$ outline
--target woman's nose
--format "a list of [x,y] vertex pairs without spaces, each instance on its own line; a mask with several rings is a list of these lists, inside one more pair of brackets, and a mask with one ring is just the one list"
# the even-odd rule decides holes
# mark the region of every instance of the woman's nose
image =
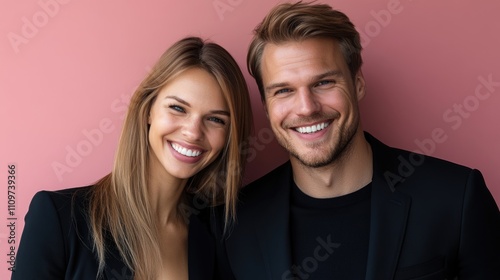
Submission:
[[199,140],[203,138],[203,135],[202,120],[201,120],[197,118],[191,118],[193,119],[186,120],[186,122],[183,126],[182,134],[189,140],[194,141]]

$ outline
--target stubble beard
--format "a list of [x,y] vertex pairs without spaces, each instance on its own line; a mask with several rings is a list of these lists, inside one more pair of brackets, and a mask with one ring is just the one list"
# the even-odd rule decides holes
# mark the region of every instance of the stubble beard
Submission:
[[[347,157],[353,145],[355,135],[358,129],[359,125],[359,118],[356,118],[351,126],[348,127],[339,131],[339,136],[337,142],[329,152],[328,150],[326,156],[319,156],[307,157],[307,154],[300,154],[297,150],[297,148],[291,145],[282,137],[277,137],[278,143],[282,146],[289,152],[291,156],[297,159],[304,167],[313,168],[318,168],[323,167],[342,160]],[[318,143],[311,147],[314,149],[314,146],[322,146],[328,144],[323,142],[322,143]]]

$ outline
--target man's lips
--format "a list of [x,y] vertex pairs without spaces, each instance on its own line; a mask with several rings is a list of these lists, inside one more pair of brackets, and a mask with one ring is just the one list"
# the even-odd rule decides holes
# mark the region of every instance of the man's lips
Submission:
[[308,134],[317,132],[322,130],[328,127],[331,122],[330,121],[326,121],[324,122],[323,122],[307,126],[303,126],[292,128],[296,131],[302,134]]

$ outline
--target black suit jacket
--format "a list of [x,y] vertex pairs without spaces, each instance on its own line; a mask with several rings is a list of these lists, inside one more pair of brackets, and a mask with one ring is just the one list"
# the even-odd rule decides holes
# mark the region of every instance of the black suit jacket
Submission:
[[[434,158],[427,157],[388,147],[366,133],[367,139],[373,149],[374,172],[372,180],[371,209],[371,218],[366,279],[418,279],[422,280],[441,279],[500,279],[500,215],[497,205],[489,192],[479,171]],[[237,221],[228,237],[222,237],[220,218],[216,218],[213,229],[219,240],[217,248],[219,279],[262,279],[295,279],[287,272],[292,268],[289,228],[289,200],[292,175],[291,166],[288,162],[241,190]],[[316,279],[312,272],[309,279]]]
[[[25,225],[16,259],[15,272],[12,273],[12,279],[17,280],[55,280],[62,279],[75,280],[80,279],[85,280],[96,279],[98,267],[96,255],[93,251],[87,216],[89,187],[83,187],[52,192],[46,191],[38,192],[33,198],[28,212],[25,218]],[[213,279],[215,250],[213,238],[210,233],[208,225],[197,215],[190,215],[188,242],[188,252],[189,278],[198,280]],[[131,271],[124,263],[112,241],[107,242],[112,245],[107,248],[106,265],[103,275],[103,279],[117,280],[134,279]]]

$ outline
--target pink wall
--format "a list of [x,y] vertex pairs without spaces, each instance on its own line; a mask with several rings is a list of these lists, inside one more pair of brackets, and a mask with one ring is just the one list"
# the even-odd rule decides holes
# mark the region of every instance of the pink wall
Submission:
[[[16,169],[15,210],[16,225],[15,238],[19,240],[27,207],[34,193],[42,189],[57,189],[89,184],[110,171],[123,116],[130,95],[159,55],[173,42],[188,34],[209,38],[225,46],[244,69],[246,51],[253,29],[270,7],[281,1],[271,0],[109,1],[27,0],[21,1],[2,1],[0,9],[0,119],[0,187],[0,224],[8,224],[7,172],[13,163]],[[365,64],[363,69],[368,85],[368,94],[362,104],[364,128],[390,145],[421,151],[480,169],[496,199],[500,204],[500,133],[498,121],[500,116],[500,39],[498,35],[500,2],[490,0],[464,1],[358,0],[325,1],[347,13],[363,34]],[[286,156],[275,143],[266,124],[255,84],[245,70],[252,93],[256,124],[256,135],[252,147],[256,154],[251,158],[247,181],[254,179],[285,160]],[[8,227],[2,226],[0,230],[0,279],[7,279],[11,235]]]

